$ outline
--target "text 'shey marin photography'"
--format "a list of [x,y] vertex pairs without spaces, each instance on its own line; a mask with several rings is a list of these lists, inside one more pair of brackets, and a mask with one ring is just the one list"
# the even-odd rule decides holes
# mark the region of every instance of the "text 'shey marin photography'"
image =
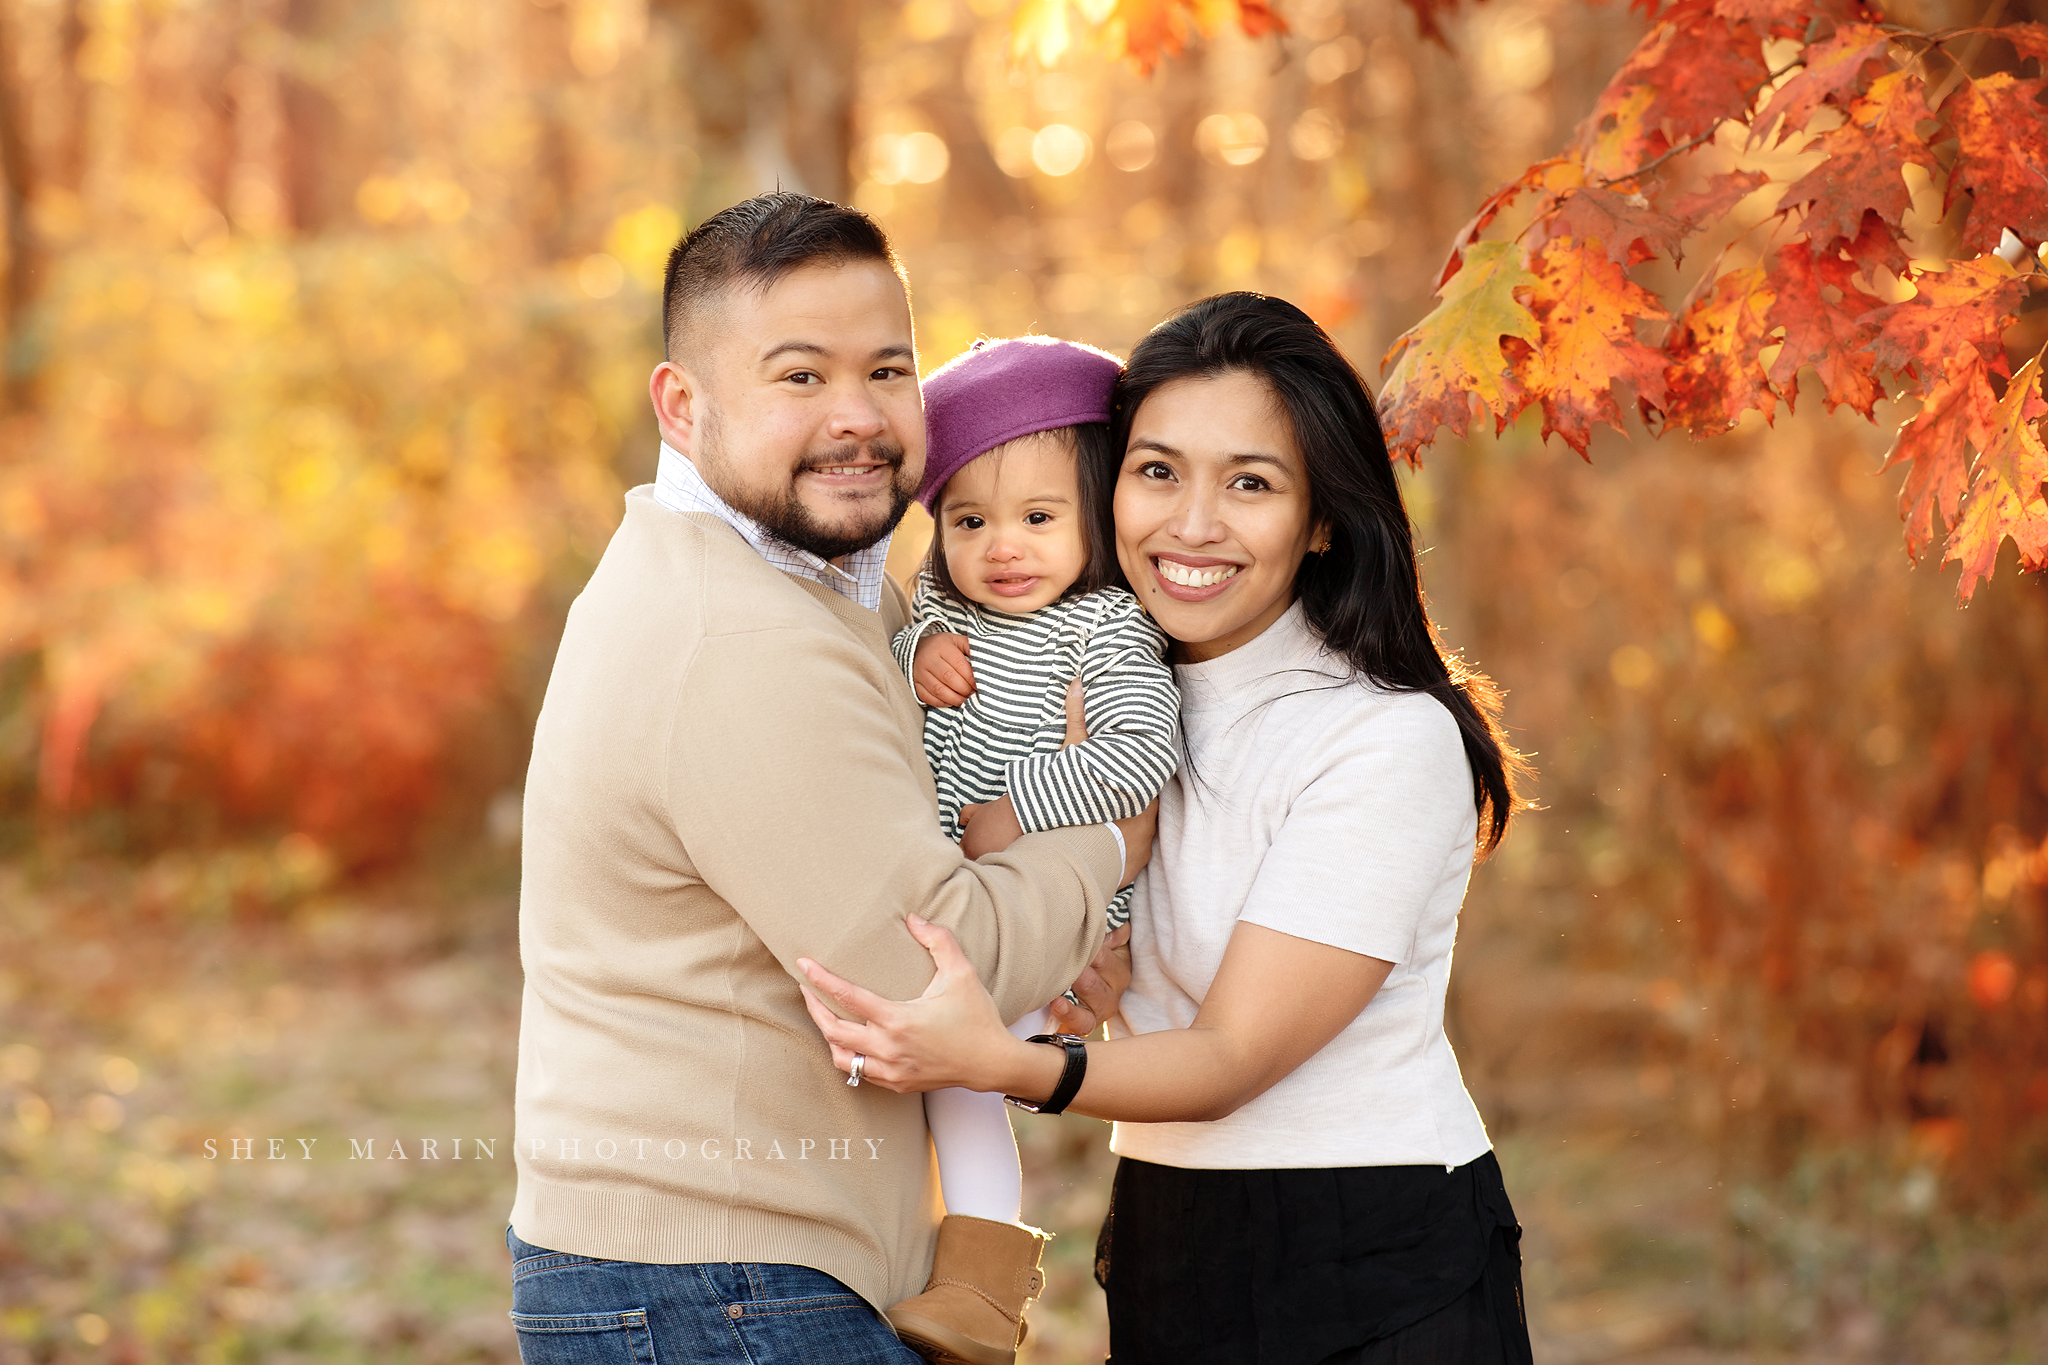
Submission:
[[[627,1161],[816,1160],[881,1160],[885,1138],[837,1136],[737,1136],[688,1138],[524,1138],[525,1156],[529,1162]],[[414,1137],[262,1137],[233,1135],[200,1139],[196,1149],[207,1160],[241,1161],[318,1160],[426,1161],[497,1160],[500,1138]]]

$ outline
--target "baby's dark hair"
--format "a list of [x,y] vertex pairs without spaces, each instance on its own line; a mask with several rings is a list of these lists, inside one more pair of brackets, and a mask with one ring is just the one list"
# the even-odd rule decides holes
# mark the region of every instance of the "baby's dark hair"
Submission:
[[[1085,552],[1084,568],[1062,597],[1076,597],[1108,587],[1128,587],[1115,552],[1112,499],[1120,458],[1108,423],[1083,423],[1034,435],[1065,435],[1075,455],[1077,492]],[[958,603],[970,604],[949,573],[944,550],[944,492],[936,501],[937,513],[926,564],[941,590]]]

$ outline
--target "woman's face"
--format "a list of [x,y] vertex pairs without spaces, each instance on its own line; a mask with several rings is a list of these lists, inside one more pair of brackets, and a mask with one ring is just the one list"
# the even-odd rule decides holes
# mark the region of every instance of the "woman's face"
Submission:
[[1286,416],[1265,381],[1247,371],[1231,371],[1219,376],[1171,381],[1147,396],[1135,416],[1113,496],[1117,551],[1124,572],[1143,606],[1178,645],[1177,656],[1186,663],[1219,657],[1254,639],[1285,612],[1293,601],[1293,583],[1304,553],[1324,540],[1324,526],[1312,523],[1306,468]]

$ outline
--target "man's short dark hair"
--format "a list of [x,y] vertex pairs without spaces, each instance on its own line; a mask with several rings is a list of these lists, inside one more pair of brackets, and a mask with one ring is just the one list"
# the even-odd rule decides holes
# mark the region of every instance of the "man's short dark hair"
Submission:
[[868,215],[856,209],[796,192],[776,191],[722,209],[686,234],[670,252],[664,278],[664,332],[667,355],[673,360],[692,313],[714,297],[741,283],[764,290],[792,271],[805,265],[874,260],[887,264],[901,278],[904,273],[881,227]]

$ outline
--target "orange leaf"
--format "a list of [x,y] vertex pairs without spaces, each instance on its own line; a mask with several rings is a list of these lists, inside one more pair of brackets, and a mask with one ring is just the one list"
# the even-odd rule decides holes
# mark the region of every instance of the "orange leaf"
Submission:
[[1460,268],[1465,250],[1498,216],[1501,212],[1526,190],[1539,187],[1556,191],[1584,184],[1583,172],[1576,162],[1567,157],[1558,157],[1534,164],[1519,177],[1487,198],[1472,219],[1456,234],[1448,258],[1434,286],[1439,290]]
[[1537,283],[1523,263],[1521,248],[1509,242],[1476,242],[1465,249],[1463,267],[1439,290],[1440,305],[1395,342],[1382,364],[1383,369],[1399,355],[1399,363],[1382,388],[1380,406],[1391,451],[1412,460],[1441,425],[1462,436],[1470,427],[1474,397],[1495,415],[1497,425],[1505,425],[1528,401],[1501,350],[1506,336],[1533,343],[1538,337],[1537,319],[1514,296],[1514,291]]
[[[1149,74],[1162,59],[1179,54],[1196,33],[1209,34],[1234,21],[1249,37],[1287,31],[1286,23],[1265,0],[1113,0],[1096,24],[1097,46],[1112,58],[1127,58],[1140,74]],[[1013,51],[1021,55],[1034,49],[1046,65],[1067,47],[1067,0],[1023,0],[1012,22]],[[1082,5],[1082,19],[1087,20],[1092,6]]]
[[1545,246],[1535,259],[1536,279],[1529,306],[1541,326],[1541,341],[1523,363],[1521,375],[1532,395],[1543,405],[1545,438],[1556,431],[1581,456],[1586,454],[1594,421],[1621,429],[1621,415],[1611,389],[1616,380],[1631,384],[1642,400],[1658,408],[1665,404],[1665,356],[1636,338],[1635,320],[1664,320],[1670,316],[1654,296],[1636,284],[1604,253],[1561,237]]
[[1911,198],[1901,168],[1909,162],[1936,171],[1936,160],[1917,130],[1917,122],[1930,117],[1918,79],[1904,72],[1895,72],[1872,83],[1868,97],[1855,100],[1845,124],[1820,136],[1814,146],[1827,153],[1827,159],[1786,191],[1782,204],[1812,202],[1799,225],[1816,253],[1841,240],[1860,236],[1865,209],[1875,211],[1890,227],[1899,228]]
[[1663,411],[1666,423],[1702,436],[1729,430],[1745,410],[1754,409],[1771,416],[1779,397],[1766,378],[1758,356],[1773,330],[1766,316],[1775,297],[1760,266],[1731,270],[1714,281],[1712,289],[1685,309],[1667,373],[1667,399]]
[[2043,483],[2048,480],[2048,451],[2036,424],[2048,410],[2039,393],[2040,361],[2038,354],[2015,375],[1980,440],[1980,452],[1966,505],[1945,549],[1944,562],[1957,559],[1962,567],[1958,588],[1960,600],[1968,602],[1978,584],[1991,578],[2002,542],[2009,536],[2019,549],[2022,570],[2033,570],[2048,566],[2048,500],[2044,500]]
[[[1768,313],[1769,324],[1785,328],[1785,342],[1769,371],[1770,380],[1791,405],[1796,402],[1796,374],[1802,366],[1812,366],[1824,385],[1824,402],[1830,411],[1842,404],[1870,419],[1879,393],[1874,376],[1875,358],[1863,348],[1866,331],[1863,316],[1877,303],[1873,297],[1851,287],[1855,266],[1833,257],[1812,258],[1804,244],[1794,243],[1779,249],[1767,274],[1777,296]],[[1838,297],[1828,298],[1830,288]]]
[[1915,273],[1911,281],[1918,291],[1912,299],[1871,309],[1862,320],[1874,332],[1869,345],[1878,367],[1894,373],[1918,375],[1929,382],[1939,379],[1945,368],[1974,355],[2002,367],[2002,336],[2028,292],[2030,280],[1994,254],[1952,264],[1947,271]]
[[1974,201],[1961,233],[1960,248],[1967,253],[1990,252],[1998,246],[2004,229],[2011,229],[2031,249],[2039,246],[2048,233],[2048,114],[2037,100],[2044,86],[2041,80],[2020,81],[2003,72],[1964,83],[1945,101],[1942,112],[1956,135],[1959,145],[1949,178],[1948,203],[1967,191]]
[[1884,468],[1910,465],[1900,498],[1908,554],[1917,561],[1931,545],[1945,538],[1957,521],[1958,509],[1969,482],[1969,447],[1988,432],[1998,401],[1981,357],[1971,354],[1941,375],[1925,395],[1920,413],[1901,426]]

